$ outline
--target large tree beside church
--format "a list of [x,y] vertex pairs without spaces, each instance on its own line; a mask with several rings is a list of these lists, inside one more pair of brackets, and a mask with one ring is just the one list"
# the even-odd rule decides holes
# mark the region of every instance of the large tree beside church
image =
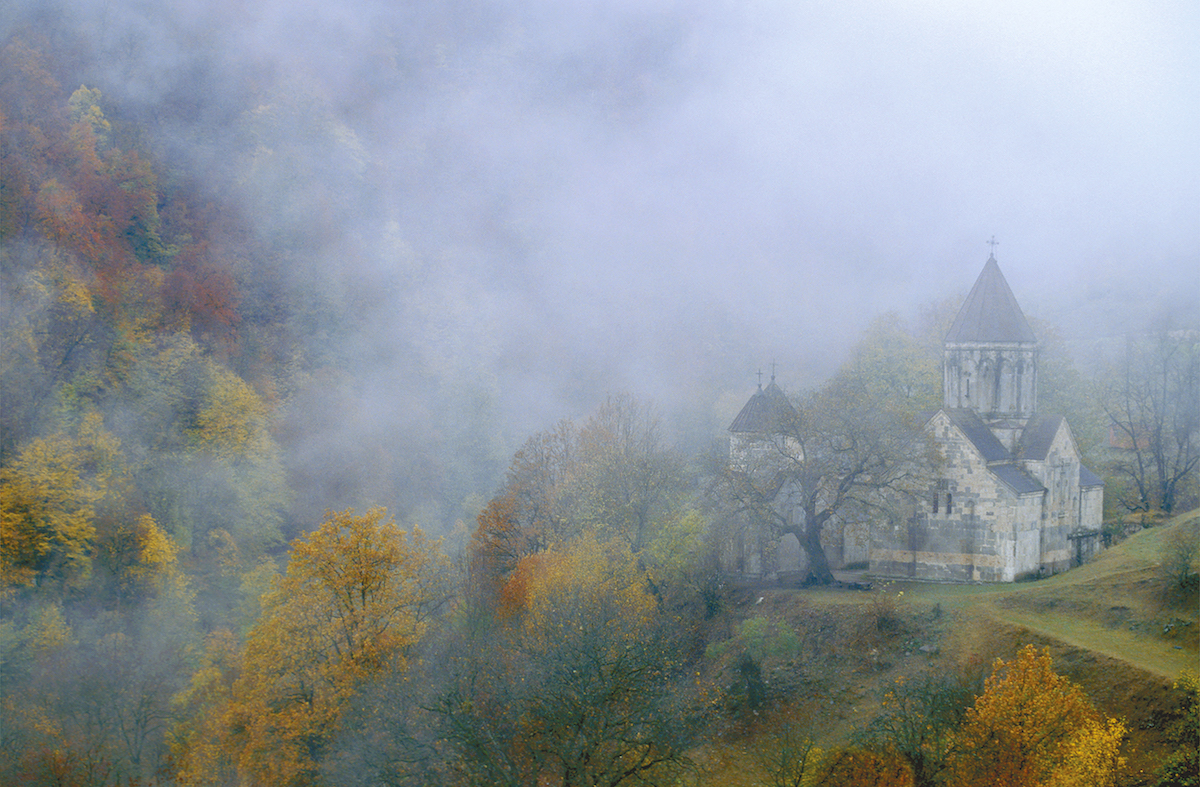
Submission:
[[[788,533],[796,537],[807,558],[810,582],[825,584],[834,579],[821,537],[838,520],[888,519],[901,515],[913,500],[927,491],[937,455],[921,430],[921,410],[935,400],[937,387],[936,358],[930,357],[890,314],[873,325],[840,372],[824,386],[771,410],[771,424],[754,438],[755,446],[729,465],[724,480],[734,507],[753,524],[769,528],[769,536],[776,541]],[[783,395],[773,382],[768,390]]]

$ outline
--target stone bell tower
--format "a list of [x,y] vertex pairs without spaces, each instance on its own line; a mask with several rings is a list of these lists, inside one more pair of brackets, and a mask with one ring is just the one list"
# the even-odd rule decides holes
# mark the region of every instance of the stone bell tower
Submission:
[[1037,410],[1038,343],[994,257],[990,256],[945,338],[944,351],[944,407],[950,409],[969,409],[977,413],[1003,443],[1010,443]]

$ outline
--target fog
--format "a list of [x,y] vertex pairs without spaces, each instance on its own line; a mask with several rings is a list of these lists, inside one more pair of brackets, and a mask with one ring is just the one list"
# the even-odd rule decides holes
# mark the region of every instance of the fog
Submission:
[[403,432],[413,444],[456,439],[477,420],[498,435],[486,449],[497,467],[528,432],[589,411],[608,391],[627,390],[658,402],[690,429],[718,429],[753,389],[756,371],[778,360],[780,380],[792,388],[815,384],[834,371],[870,319],[889,310],[913,319],[928,303],[964,296],[997,240],[996,256],[1023,309],[1079,339],[1121,333],[1167,314],[1195,323],[1200,280],[1196,227],[1200,213],[1200,10],[1193,2],[739,2],[412,2],[253,0],[203,3],[108,1],[25,4],[45,31],[84,30],[93,48],[80,54],[80,68],[113,105],[144,122],[146,136],[179,176],[233,189],[252,235],[267,248],[290,286],[315,294],[311,314],[335,313],[331,345],[357,379],[348,393],[309,399],[291,449],[318,464],[334,445],[357,446],[365,436]]

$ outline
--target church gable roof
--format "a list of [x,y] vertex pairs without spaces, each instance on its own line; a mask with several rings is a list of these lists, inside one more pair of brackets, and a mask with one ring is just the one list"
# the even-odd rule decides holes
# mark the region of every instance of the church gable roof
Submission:
[[1048,415],[1036,414],[1029,420],[1022,433],[1018,448],[1018,454],[1021,459],[1040,461],[1045,460],[1055,439],[1064,423],[1064,418],[1060,415]]
[[1029,475],[1017,465],[1012,463],[1002,463],[988,466],[988,470],[1017,494],[1026,494],[1044,491],[1045,487]]
[[940,411],[973,446],[984,460],[986,464],[987,471],[1016,494],[1021,495],[1037,493],[1045,490],[1044,486],[1015,462],[1012,453],[1004,447],[975,411],[964,408],[945,408]]
[[990,256],[945,338],[946,343],[990,342],[1009,343],[1018,342],[1029,343],[1036,342],[1036,338],[999,268],[997,261]]
[[943,411],[951,421],[973,445],[987,463],[1012,460],[1012,455],[1000,442],[975,411],[967,408],[948,408]]
[[796,417],[796,412],[782,390],[773,379],[765,389],[760,387],[742,409],[729,427],[729,432],[767,434],[778,433],[791,421]]
[[1081,463],[1079,473],[1079,483],[1081,487],[1093,487],[1105,485],[1103,479]]

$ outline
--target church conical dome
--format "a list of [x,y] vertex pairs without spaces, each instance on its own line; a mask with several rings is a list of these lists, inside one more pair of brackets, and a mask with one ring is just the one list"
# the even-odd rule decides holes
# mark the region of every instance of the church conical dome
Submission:
[[999,343],[1036,343],[1036,338],[1002,273],[994,256],[990,256],[945,338],[947,344],[980,342]]
[[796,416],[796,412],[782,390],[772,379],[765,389],[760,387],[741,410],[729,428],[729,432],[740,433],[771,434],[780,433]]

